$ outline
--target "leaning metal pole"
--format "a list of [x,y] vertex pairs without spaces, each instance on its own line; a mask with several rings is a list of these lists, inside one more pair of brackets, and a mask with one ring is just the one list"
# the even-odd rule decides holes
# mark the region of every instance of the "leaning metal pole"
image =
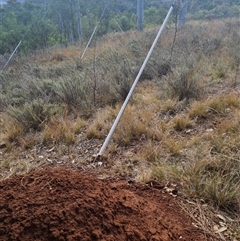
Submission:
[[22,42],[22,40],[20,40],[20,41],[16,47],[13,52],[10,56],[3,68],[2,70],[6,70],[4,69],[6,68],[8,64],[11,60],[18,48],[21,44]]
[[100,150],[98,154],[98,156],[101,156],[104,152],[111,139],[118,124],[126,107],[133,92],[142,73],[148,61],[157,42],[162,32],[171,13],[173,9],[173,5],[172,5],[169,10],[167,15],[152,45],[146,57],[138,74],[127,96],[116,118]]
[[108,0],[103,11],[95,27],[89,40],[80,58],[80,60],[82,60],[89,46],[96,31],[98,26],[100,23],[103,17],[107,7],[108,3]]

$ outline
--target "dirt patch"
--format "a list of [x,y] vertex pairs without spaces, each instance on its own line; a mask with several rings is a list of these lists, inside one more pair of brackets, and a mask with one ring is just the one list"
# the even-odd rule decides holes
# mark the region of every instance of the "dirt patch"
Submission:
[[15,176],[0,183],[0,240],[4,241],[17,240],[26,241],[33,240],[37,241],[54,240],[68,241],[79,240],[83,241],[100,240],[109,241],[115,240],[122,241],[126,240],[133,241],[158,241],[183,240],[187,241],[216,240],[193,226],[191,220],[178,204],[178,198],[172,196],[165,192],[163,186],[159,185],[155,188],[148,185],[132,182],[130,183],[125,180],[101,180],[89,174],[62,168],[50,168],[36,171],[20,176]]

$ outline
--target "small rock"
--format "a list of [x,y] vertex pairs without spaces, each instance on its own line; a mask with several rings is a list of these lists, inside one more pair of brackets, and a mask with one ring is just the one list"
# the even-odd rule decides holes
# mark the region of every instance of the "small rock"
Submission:
[[209,129],[207,129],[206,132],[213,132],[213,129],[211,128]]

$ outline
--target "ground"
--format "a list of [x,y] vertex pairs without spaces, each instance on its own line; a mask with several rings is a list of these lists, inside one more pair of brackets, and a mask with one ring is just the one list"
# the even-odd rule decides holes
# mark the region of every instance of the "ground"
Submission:
[[2,241],[19,240],[23,241],[32,240],[40,241],[51,240],[66,240],[70,241],[77,240],[85,241],[96,240],[120,240],[143,241],[147,240],[156,241],[184,240],[186,241],[217,240],[204,232],[193,225],[193,221],[182,208],[181,201],[177,194],[177,189],[169,193],[165,185],[153,181],[146,184],[141,184],[122,177],[106,179],[99,179],[89,172],[85,172],[64,168],[55,167],[36,170],[24,175],[16,175],[1,182],[0,185],[1,192],[0,197],[0,238]]
[[[93,158],[98,152],[103,143],[103,139],[87,139],[84,128],[81,133],[76,134],[76,142],[70,146],[63,143],[55,143],[51,145],[35,144],[29,148],[14,145],[9,149],[8,144],[4,142],[0,145],[0,159],[1,165],[0,180],[0,240],[107,240],[163,240],[204,240],[208,241],[221,239],[235,241],[240,239],[225,236],[226,232],[234,233],[229,226],[234,222],[218,210],[211,210],[211,206],[204,202],[199,204],[193,196],[185,197],[178,186],[173,186],[165,181],[161,183],[149,180],[149,173],[151,169],[151,163],[144,161],[140,155],[146,146],[145,142],[141,140],[132,141],[128,146],[116,146],[116,149],[107,152],[108,156],[100,160]],[[205,120],[200,127],[196,127],[189,133],[183,132],[177,134],[186,135],[187,138],[210,128],[211,120]],[[24,138],[30,142],[32,138],[31,133]],[[36,137],[42,133],[34,133]],[[0,118],[2,122],[5,118]],[[215,236],[210,236],[211,232]]]

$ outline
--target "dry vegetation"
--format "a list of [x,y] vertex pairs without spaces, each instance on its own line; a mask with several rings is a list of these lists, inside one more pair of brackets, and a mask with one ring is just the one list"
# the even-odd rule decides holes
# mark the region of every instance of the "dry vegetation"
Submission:
[[[227,229],[219,234],[224,240],[240,240],[240,230],[238,225],[240,212],[240,99],[239,91],[240,55],[240,22],[236,18],[222,21],[202,22],[191,22],[178,31],[172,55],[172,61],[170,62],[171,47],[174,29],[171,25],[166,28],[144,72],[142,77],[106,152],[106,161],[95,162],[91,158],[92,154],[96,154],[104,140],[125,98],[143,60],[156,34],[157,29],[150,29],[142,33],[131,32],[118,34],[112,34],[96,41],[96,47],[91,47],[82,61],[78,60],[83,46],[54,49],[25,58],[16,59],[13,65],[5,72],[1,73],[0,80],[1,91],[0,96],[0,166],[2,179],[16,173],[26,172],[39,166],[50,164],[59,164],[72,165],[83,168],[93,168],[103,176],[118,174],[124,174],[141,181],[156,179],[175,184],[187,199],[196,204],[195,209],[188,210],[195,219],[194,212],[201,216],[206,215],[206,207],[214,207],[215,212],[221,212],[228,217],[223,222]],[[216,231],[216,226],[196,221],[198,225],[211,232]]]

